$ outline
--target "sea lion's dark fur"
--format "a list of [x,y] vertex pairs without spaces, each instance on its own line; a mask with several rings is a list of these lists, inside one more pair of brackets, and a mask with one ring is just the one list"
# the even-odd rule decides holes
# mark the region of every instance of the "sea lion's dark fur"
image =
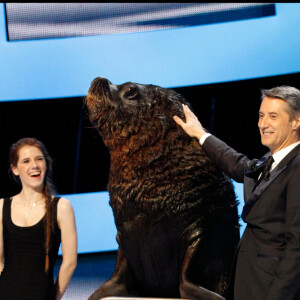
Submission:
[[202,149],[198,141],[188,136],[173,120],[173,116],[177,115],[184,119],[182,103],[189,105],[176,91],[152,85],[143,85],[130,82],[119,85],[113,85],[106,79],[98,77],[91,84],[86,100],[91,122],[99,132],[110,152],[111,160],[108,189],[117,229],[118,257],[114,273],[111,279],[104,283],[89,299],[93,300],[108,296],[174,297],[201,299],[223,299],[217,294],[224,295],[227,287],[230,269],[237,244],[239,240],[238,219],[235,195],[231,181],[214,165]]

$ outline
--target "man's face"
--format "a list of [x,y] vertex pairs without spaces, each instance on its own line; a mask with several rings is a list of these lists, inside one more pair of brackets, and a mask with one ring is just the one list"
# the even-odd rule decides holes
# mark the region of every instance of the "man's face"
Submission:
[[285,101],[280,99],[272,98],[265,97],[262,102],[260,108],[259,113],[259,117],[258,126],[260,131],[262,144],[268,147],[272,154],[298,141],[299,140],[298,136],[299,118],[295,120],[291,120],[288,111],[288,105]]

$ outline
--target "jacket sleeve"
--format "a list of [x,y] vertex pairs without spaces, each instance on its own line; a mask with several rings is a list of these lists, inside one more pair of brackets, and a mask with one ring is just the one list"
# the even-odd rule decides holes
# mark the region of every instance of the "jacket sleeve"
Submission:
[[268,293],[266,300],[292,300],[297,299],[295,295],[299,296],[300,292],[300,186],[299,182],[300,174],[300,162],[290,171],[290,179],[287,186],[286,193],[286,221],[285,240],[286,242],[284,254],[276,270],[276,272]]
[[208,136],[202,146],[204,150],[212,160],[216,166],[218,166],[220,169],[237,182],[242,183],[243,181],[245,172],[253,166],[254,166],[257,160],[249,160],[248,157],[243,154],[239,153],[222,141],[216,137],[212,135]]

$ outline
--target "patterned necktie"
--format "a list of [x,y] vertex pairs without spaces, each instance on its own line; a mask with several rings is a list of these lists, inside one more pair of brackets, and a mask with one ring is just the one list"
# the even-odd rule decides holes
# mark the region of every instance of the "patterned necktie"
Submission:
[[259,181],[263,180],[268,181],[269,179],[270,173],[270,169],[274,161],[273,156],[269,156],[269,157],[264,168],[261,176]]
[[253,192],[262,180],[268,181],[270,173],[270,171],[269,171],[273,162],[274,162],[274,160],[272,156],[269,156],[260,177],[259,178],[253,188]]

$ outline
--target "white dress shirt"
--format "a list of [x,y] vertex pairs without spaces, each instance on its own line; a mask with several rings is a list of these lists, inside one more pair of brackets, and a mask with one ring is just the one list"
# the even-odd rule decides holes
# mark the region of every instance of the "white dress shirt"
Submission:
[[270,169],[271,172],[280,162],[283,158],[299,144],[300,144],[300,141],[297,142],[292,144],[280,150],[274,154],[272,155],[274,160],[274,161]]

